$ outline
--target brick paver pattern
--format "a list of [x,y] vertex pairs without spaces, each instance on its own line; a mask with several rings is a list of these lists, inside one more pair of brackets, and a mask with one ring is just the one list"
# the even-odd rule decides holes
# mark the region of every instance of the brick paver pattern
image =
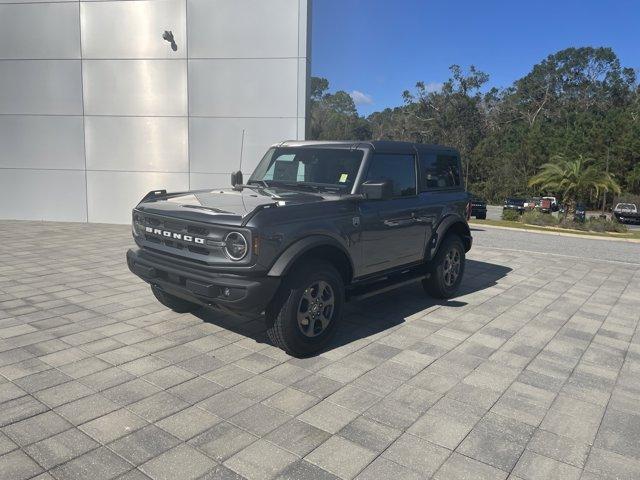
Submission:
[[31,478],[82,479],[232,479],[336,479],[544,479],[640,479],[640,270],[637,266],[475,247],[469,254],[462,295],[445,303],[428,298],[417,285],[349,305],[338,337],[329,351],[309,359],[295,359],[267,343],[262,318],[233,318],[213,311],[181,315],[167,310],[154,299],[147,285],[128,272],[124,254],[132,244],[128,226],[2,221],[0,225],[0,477],[15,480]]

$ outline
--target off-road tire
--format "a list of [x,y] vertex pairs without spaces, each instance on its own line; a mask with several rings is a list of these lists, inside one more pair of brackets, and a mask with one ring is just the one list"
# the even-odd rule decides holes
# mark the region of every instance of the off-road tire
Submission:
[[[297,266],[284,278],[283,282],[274,299],[265,311],[268,337],[273,344],[295,357],[307,357],[323,349],[332,338],[341,319],[345,299],[343,279],[339,273],[330,263],[312,259]],[[328,324],[321,333],[314,337],[305,336],[299,326],[298,314],[303,296],[308,287],[318,282],[326,282],[331,288],[334,300],[331,318]]]
[[[447,299],[453,297],[456,293],[459,287],[463,277],[465,264],[465,249],[461,238],[455,234],[448,234],[442,242],[433,260],[429,264],[428,270],[430,274],[429,278],[422,281],[423,287],[427,293],[433,297],[441,299]],[[448,253],[456,249],[460,259],[459,270],[455,280],[449,285],[445,279],[445,267]]]
[[167,293],[158,287],[152,285],[151,290],[158,301],[165,306],[177,313],[189,313],[201,307],[194,303],[188,301]]

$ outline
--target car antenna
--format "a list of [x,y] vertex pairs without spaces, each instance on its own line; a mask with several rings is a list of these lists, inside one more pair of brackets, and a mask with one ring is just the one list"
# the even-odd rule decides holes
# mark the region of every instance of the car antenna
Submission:
[[[238,170],[241,175],[242,170],[243,150],[244,145],[245,129],[243,128],[242,130],[240,155],[239,168]],[[244,181],[241,181],[240,184],[234,185],[234,189],[238,189],[236,190],[242,191],[242,190],[244,186]]]
[[245,130],[243,127],[242,131],[241,144],[240,158],[239,171],[242,171],[243,150],[244,148]]

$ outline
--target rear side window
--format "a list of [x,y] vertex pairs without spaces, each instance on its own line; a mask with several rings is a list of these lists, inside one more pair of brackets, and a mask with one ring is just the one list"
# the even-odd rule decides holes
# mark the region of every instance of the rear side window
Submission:
[[399,197],[412,196],[416,195],[416,169],[414,156],[410,155],[388,154],[374,154],[367,176],[367,181],[374,182],[381,182],[387,180],[392,181],[393,187],[394,197]]
[[420,155],[421,169],[421,180],[422,190],[431,190],[444,189],[457,187],[461,186],[458,157],[456,155],[427,153]]

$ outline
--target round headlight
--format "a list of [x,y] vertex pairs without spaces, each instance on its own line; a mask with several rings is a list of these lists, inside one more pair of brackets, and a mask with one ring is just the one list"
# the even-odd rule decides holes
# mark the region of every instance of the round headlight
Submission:
[[235,261],[238,261],[245,257],[248,251],[248,246],[247,242],[245,238],[241,233],[235,232],[230,232],[225,239],[225,245],[224,249],[229,258]]

